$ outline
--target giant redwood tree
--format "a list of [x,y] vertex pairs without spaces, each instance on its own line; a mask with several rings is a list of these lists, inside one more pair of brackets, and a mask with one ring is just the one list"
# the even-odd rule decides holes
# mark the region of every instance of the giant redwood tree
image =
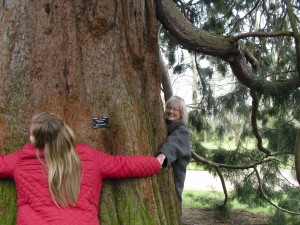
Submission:
[[[280,203],[285,209],[293,207],[297,204],[283,205],[295,199],[298,189],[275,179],[281,167],[295,159],[297,177],[299,181],[299,137],[293,150],[299,120],[299,72],[300,68],[299,1],[293,0],[276,1],[272,0],[225,1],[215,0],[198,1],[164,0],[128,0],[124,1],[74,0],[9,1],[1,0],[0,5],[0,66],[0,152],[4,155],[16,150],[28,141],[28,125],[33,114],[43,111],[49,111],[59,114],[75,130],[78,142],[84,142],[111,154],[137,155],[142,154],[153,155],[166,136],[159,85],[169,84],[159,51],[156,16],[164,27],[165,33],[171,34],[180,45],[194,54],[200,82],[199,88],[202,98],[195,113],[206,118],[217,114],[220,123],[216,133],[221,137],[227,129],[228,121],[225,115],[233,115],[239,118],[239,135],[236,148],[228,154],[220,149],[211,154],[209,160],[200,155],[193,154],[195,158],[216,170],[223,182],[224,169],[252,169],[249,173],[231,173],[227,176],[237,183],[237,194],[247,200],[257,198],[255,187],[266,200],[265,189],[274,196],[278,194],[273,192],[276,182],[283,187],[283,198]],[[164,171],[160,174],[149,178],[128,180],[106,181],[102,193],[100,217],[103,224],[169,224],[176,225],[180,219],[170,171]],[[14,184],[9,180],[0,180],[0,224],[15,224],[16,198]],[[206,57],[224,77],[233,76],[236,84],[232,92],[213,100],[208,80],[214,76],[214,71],[200,67],[198,59]],[[108,117],[110,127],[94,129],[92,125],[93,117]],[[241,142],[250,136],[254,137],[257,144],[253,149],[245,149]],[[200,129],[203,124],[200,119],[192,116],[198,123]],[[171,88],[165,87],[168,97],[172,92]],[[244,186],[239,185],[241,174]],[[228,198],[225,186],[225,203]]]
[[[29,139],[28,128],[32,115],[42,111],[48,111],[60,115],[75,130],[78,142],[83,142],[110,154],[135,155],[153,155],[166,136],[160,92],[161,74],[159,60],[159,51],[157,39],[157,25],[154,2],[149,0],[143,1],[130,0],[122,1],[57,0],[25,1],[14,0],[10,1],[2,0],[0,8],[0,68],[0,154],[8,154],[21,148]],[[102,224],[108,225],[125,224],[170,224],[174,225],[179,224],[179,211],[176,200],[171,173],[165,170],[160,174],[149,178],[112,181],[107,179],[102,190],[100,216]],[[16,197],[14,183],[9,180],[0,180],[0,224],[15,224],[16,210]],[[94,129],[92,123],[93,117],[108,117],[109,127]]]

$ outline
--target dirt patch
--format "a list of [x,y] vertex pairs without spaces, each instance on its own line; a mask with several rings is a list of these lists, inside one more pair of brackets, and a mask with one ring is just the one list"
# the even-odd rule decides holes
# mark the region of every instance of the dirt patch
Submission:
[[219,212],[215,211],[211,209],[197,208],[187,208],[183,210],[183,214],[184,224],[187,225],[268,225],[269,218],[265,216],[261,215],[254,214],[242,211],[232,211],[229,216],[227,216]]

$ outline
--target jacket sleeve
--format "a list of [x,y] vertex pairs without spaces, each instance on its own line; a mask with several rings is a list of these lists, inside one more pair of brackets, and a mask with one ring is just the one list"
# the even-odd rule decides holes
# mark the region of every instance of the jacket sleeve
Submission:
[[164,168],[166,166],[172,165],[171,164],[178,159],[185,157],[190,157],[191,153],[190,146],[190,135],[188,129],[178,129],[171,133],[160,147],[157,152],[157,155],[161,153],[163,153],[166,157],[166,158],[163,164]]
[[15,152],[5,156],[4,155],[0,155],[0,178],[6,178],[13,177],[14,170],[16,167],[18,161],[19,151]]
[[103,153],[99,151],[97,154],[97,161],[100,172],[104,178],[120,178],[139,177],[143,177],[150,176],[159,172],[161,168],[159,161],[155,157],[149,156],[114,156],[107,154]]

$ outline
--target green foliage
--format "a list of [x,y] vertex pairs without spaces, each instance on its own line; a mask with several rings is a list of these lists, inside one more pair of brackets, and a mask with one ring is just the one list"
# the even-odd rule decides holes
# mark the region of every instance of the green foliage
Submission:
[[207,153],[207,149],[201,145],[200,141],[193,141],[192,139],[192,143],[191,146],[194,152],[195,152],[199,155],[205,157]]
[[216,101],[216,105],[214,109],[214,115],[218,115],[219,119],[223,115],[225,114],[220,112],[222,111],[231,112],[235,112],[237,116],[249,116],[249,107],[246,102],[249,97],[249,96],[245,87],[241,86],[237,86],[233,91],[217,98]]
[[185,70],[186,72],[186,65],[184,64],[177,64],[173,69],[173,73],[176,74],[182,74]]
[[217,34],[221,34],[220,35],[224,33],[224,21],[218,19],[214,17],[210,17],[212,18],[209,18],[207,22],[203,25],[203,29],[208,30],[206,31],[211,31]]
[[[251,69],[247,72],[255,81],[250,84],[257,88],[258,102],[258,111],[252,111],[253,100],[248,89],[238,80],[234,77],[230,67],[223,59],[201,54],[195,55],[199,78],[198,91],[201,100],[195,104],[198,108],[190,113],[190,125],[192,133],[192,147],[194,151],[207,159],[217,163],[233,165],[247,165],[268,159],[272,161],[258,165],[264,191],[270,198],[284,207],[289,208],[293,206],[292,196],[294,192],[290,184],[286,183],[279,173],[284,168],[293,169],[294,158],[293,153],[296,134],[300,123],[300,89],[295,87],[299,86],[297,66],[297,56],[294,39],[288,36],[272,35],[251,35],[238,41],[240,45],[255,61],[248,61]],[[174,1],[183,13],[196,27],[209,32],[213,35],[234,36],[249,32],[267,32],[271,33],[291,31],[290,22],[286,10],[285,1],[266,0],[262,2],[254,0],[239,1],[219,0],[205,0],[203,1]],[[252,168],[248,170],[222,170],[225,179],[229,179],[235,184],[237,199],[251,207],[266,204],[258,188],[258,181]],[[173,68],[176,74],[186,72],[185,68],[192,68],[192,63],[188,60],[182,58],[182,51],[178,45],[171,48],[178,53],[173,54],[173,61],[169,61],[169,65]],[[299,223],[296,219],[281,213],[277,213],[273,222],[278,224]],[[261,137],[262,146],[272,151],[273,157],[266,156],[259,148],[257,144]],[[293,10],[299,22],[300,1],[292,0]],[[209,62],[209,66],[200,68],[203,58]],[[207,141],[214,142],[215,146],[209,147],[203,143]],[[170,49],[163,45],[162,49],[167,49],[166,54],[170,54]],[[162,33],[164,40],[168,39],[166,33]],[[204,165],[207,170],[214,171],[211,167]],[[253,125],[257,125],[257,130]]]
[[[232,36],[248,32],[274,32],[290,30],[290,22],[286,14],[286,7],[283,1],[268,0],[262,4],[254,0],[238,1],[204,0],[206,1],[174,1],[185,16],[189,20],[196,26],[213,34],[228,36]],[[289,87],[284,91],[279,92],[276,87],[270,81],[274,82],[277,84],[294,77],[298,77],[296,67],[296,52],[294,46],[295,44],[293,38],[278,35],[270,37],[262,36],[251,36],[240,41],[257,61],[257,70],[250,71],[257,81],[253,84],[265,93],[262,97],[273,101],[274,105],[281,104],[292,98],[293,93]],[[222,105],[220,101],[214,99],[215,95],[212,82],[217,75],[228,76],[232,76],[229,66],[220,58],[199,54],[199,60],[206,59],[210,63],[209,67],[199,69],[202,77],[199,88],[199,93],[205,103],[201,104],[199,108],[206,107],[206,113],[211,113],[212,108],[216,114],[217,112],[227,105]],[[172,51],[179,51],[178,55],[182,55],[180,47],[170,34],[162,29],[160,37],[163,41],[161,46],[167,57],[172,56],[168,61],[170,66],[175,66],[174,73],[177,74],[185,72],[185,68],[191,67],[188,62],[177,56]],[[299,1],[291,1],[295,5],[293,9],[296,15],[299,15]],[[234,91],[229,91],[233,94],[238,94]],[[202,87],[204,80],[206,87]],[[233,102],[236,100],[231,98]]]
[[195,128],[197,132],[201,132],[201,131],[205,125],[204,126],[204,122],[200,112],[198,110],[194,110],[190,112],[189,113],[189,123]]
[[222,149],[217,149],[213,152],[212,157],[212,161],[218,163],[224,164],[235,165],[237,161],[237,154],[235,152],[229,151]]
[[[279,204],[280,207],[284,208],[293,212],[299,212],[300,210],[300,206],[299,199],[300,195],[298,187],[293,189],[289,190],[290,191],[286,193],[285,198],[280,201]],[[298,215],[290,215],[282,212],[282,211],[278,209],[275,213],[271,220],[271,224],[274,225],[279,225],[283,224],[292,225],[300,225],[300,216]]]
[[176,51],[178,48],[178,43],[176,39],[172,36],[170,35],[168,31],[163,28],[162,27],[160,34],[161,47],[162,46],[164,46],[164,48],[161,48],[168,61],[169,67],[173,66],[176,62]]
[[213,71],[212,68],[208,67],[206,68],[202,68],[202,70],[201,71],[204,76],[205,77],[209,77],[207,78],[211,79],[213,75]]
[[207,152],[207,150],[201,143],[201,142],[203,139],[200,134],[202,129],[204,125],[204,121],[202,121],[198,111],[193,111],[189,113],[189,125],[191,133],[192,133],[191,138],[191,147],[193,150],[195,152],[201,156],[205,157]]
[[236,184],[235,190],[236,190],[238,200],[244,204],[248,205],[250,207],[255,207],[258,205],[262,205],[264,202],[261,197],[260,194],[256,188],[253,187],[256,186],[257,188],[257,182],[254,177],[249,177],[249,178],[245,180],[242,184]]
[[285,198],[284,198],[280,201],[278,205],[281,207],[291,211],[298,212],[300,212],[300,203],[299,198],[300,200],[300,195],[299,188],[290,188],[285,194]]
[[223,77],[225,76],[227,72],[227,68],[225,64],[218,64],[216,70],[217,68],[218,73],[219,71]]
[[271,128],[265,128],[264,134],[265,136],[268,140],[268,148],[269,148],[276,152],[288,152],[293,153],[294,149],[295,140],[296,138],[297,130],[294,124],[286,122],[286,121],[278,119],[279,120],[275,121],[274,126],[271,130]]
[[286,218],[285,214],[281,211],[278,210],[275,214],[271,219],[271,223],[269,224],[274,225],[279,225],[288,224],[287,218]]

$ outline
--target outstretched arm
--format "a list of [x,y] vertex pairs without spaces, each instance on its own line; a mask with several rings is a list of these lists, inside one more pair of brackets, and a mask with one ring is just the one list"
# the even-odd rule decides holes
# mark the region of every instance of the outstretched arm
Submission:
[[155,157],[149,156],[112,156],[98,151],[97,159],[100,171],[104,178],[116,178],[139,177],[144,177],[152,175],[157,173],[161,170],[161,166],[159,162]]
[[18,158],[18,152],[14,152],[14,153],[4,156],[5,155],[0,155],[0,178],[4,178],[12,177],[13,175],[14,170],[17,164]]

